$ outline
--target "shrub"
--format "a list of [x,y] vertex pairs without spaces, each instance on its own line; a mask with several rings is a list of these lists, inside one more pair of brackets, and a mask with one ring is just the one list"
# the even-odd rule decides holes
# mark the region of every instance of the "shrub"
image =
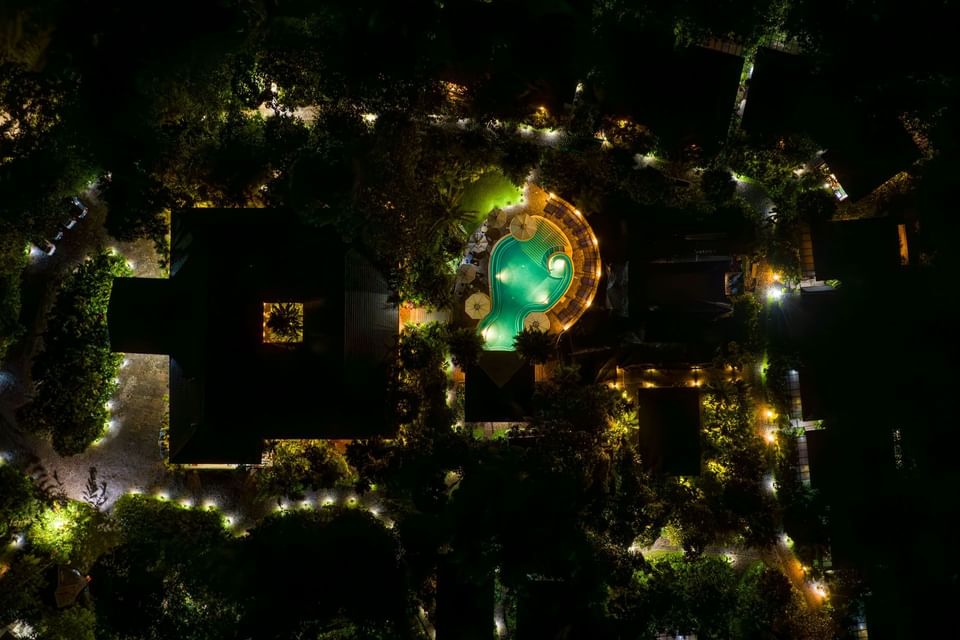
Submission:
[[514,338],[514,346],[521,357],[533,363],[544,363],[551,359],[556,354],[556,336],[548,332],[532,329],[524,329]]
[[110,351],[106,314],[114,277],[128,275],[130,271],[121,257],[103,251],[79,266],[62,285],[48,320],[44,351],[37,357],[33,370],[37,391],[34,401],[20,414],[24,424],[34,432],[52,435],[54,449],[61,455],[79,454],[104,433],[109,415],[106,404],[117,389],[116,379],[122,359],[120,355]]
[[0,462],[0,545],[4,544],[11,535],[30,521],[40,508],[31,480],[11,466]]
[[467,327],[455,328],[448,326],[445,332],[445,340],[453,363],[464,370],[477,362],[484,344],[483,337],[472,328]]
[[20,307],[20,281],[21,273],[26,261],[24,250],[25,241],[22,236],[7,225],[0,225],[0,361],[4,358],[8,349],[19,336],[22,331],[19,321]]
[[272,449],[272,464],[259,471],[257,477],[258,486],[261,494],[270,497],[288,497],[294,499],[302,499],[307,490],[318,490],[353,481],[355,475],[342,455],[330,444],[321,440],[287,440],[276,442]]

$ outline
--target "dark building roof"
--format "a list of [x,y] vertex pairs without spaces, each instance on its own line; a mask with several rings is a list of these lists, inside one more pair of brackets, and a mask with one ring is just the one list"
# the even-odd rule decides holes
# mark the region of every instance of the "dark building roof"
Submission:
[[526,580],[523,585],[518,596],[517,609],[517,638],[525,640],[555,640],[559,638],[577,637],[574,631],[578,612],[582,602],[575,597],[574,589],[564,581],[550,580]]
[[649,312],[645,315],[644,326],[644,341],[658,344],[689,344],[694,351],[699,352],[698,346],[704,345],[712,355],[716,346],[727,341],[727,337],[731,334],[731,318],[720,316],[727,309],[718,306],[704,305],[692,308],[701,312],[691,312],[687,310],[669,309]]
[[829,431],[825,429],[818,429],[805,432],[811,486],[820,490],[830,486],[832,481],[832,471],[835,467],[836,461],[832,460],[829,445]]
[[670,475],[687,476],[700,475],[700,391],[695,388],[672,387],[662,388],[637,388],[638,408],[638,445],[645,465],[657,472]]
[[735,241],[730,234],[712,223],[703,224],[677,223],[669,211],[651,211],[646,224],[629,227],[631,232],[627,251],[628,262],[617,286],[617,294],[626,293],[626,303],[620,302],[628,319],[625,323],[643,329],[643,341],[662,343],[705,343],[715,345],[723,341],[726,327],[721,318],[731,310],[727,292],[727,274],[739,269],[729,253],[734,247]]
[[76,569],[72,567],[61,565],[57,565],[57,582],[54,594],[54,598],[57,608],[65,608],[73,605],[77,600],[80,595],[87,587],[89,583],[89,578],[84,576]]
[[753,73],[749,81],[749,90],[742,120],[742,127],[750,133],[766,136],[778,136],[789,133],[798,133],[807,130],[811,108],[818,114],[822,107],[816,101],[823,99],[823,94],[816,93],[817,81],[815,68],[809,58],[760,46],[755,56]]
[[175,325],[170,322],[169,314],[179,303],[175,296],[176,289],[169,279],[116,278],[112,287],[109,311],[111,348],[115,351],[134,353],[169,354],[176,340]]
[[755,57],[755,67],[750,82],[747,102],[742,122],[744,129],[753,134],[770,137],[794,134],[807,134],[827,150],[824,159],[849,196],[855,200],[868,194],[900,171],[908,169],[920,153],[898,119],[898,114],[884,112],[881,106],[866,104],[852,94],[845,78],[831,76],[831,70],[818,68],[809,58],[761,47]]
[[532,413],[532,398],[535,386],[533,365],[523,360],[515,351],[483,351],[477,364],[470,367],[466,372],[465,397],[465,421],[470,422],[498,422],[525,421]]
[[[174,212],[171,260],[173,271],[169,280],[117,279],[108,315],[113,350],[170,354],[170,461],[176,463],[259,463],[263,440],[282,438],[353,438],[392,434],[393,426],[388,411],[388,370],[396,339],[398,312],[385,282],[367,260],[344,245],[332,229],[307,229],[291,215],[269,210],[200,210]],[[263,304],[267,302],[295,302],[303,304],[303,342],[293,345],[263,343]]]
[[825,416],[825,404],[823,381],[817,374],[818,366],[805,366],[799,371],[800,392],[803,420],[822,420]]
[[884,277],[901,266],[900,238],[897,221],[887,218],[824,222],[811,227],[815,271],[818,279],[825,280],[864,276]]
[[664,368],[682,370],[688,370],[692,366],[708,366],[714,358],[716,354],[715,348],[711,345],[701,342],[669,342],[661,343],[649,341],[645,342],[621,345],[617,358],[618,366],[625,367]]
[[470,579],[457,564],[445,556],[438,565],[437,584],[437,603],[436,640],[488,640],[494,636],[494,584],[492,575],[487,575],[478,580]]
[[638,123],[649,127],[663,146],[672,152],[691,144],[699,145],[709,153],[716,151],[725,140],[734,110],[743,62],[743,57],[695,46],[678,50],[674,48],[672,34],[668,39],[653,33],[639,33],[633,29],[608,30],[604,37],[604,50],[609,57],[596,66],[603,71],[588,84],[590,93],[604,113],[630,116]]
[[824,138],[827,150],[823,158],[849,197],[855,200],[867,195],[900,172],[908,169],[919,156],[919,151],[910,136],[896,117],[873,113],[865,113],[849,108],[846,114],[835,112],[833,116],[848,123],[842,134]]
[[[573,100],[578,79],[585,74],[584,58],[578,55],[578,46],[585,41],[590,7],[589,3],[577,0],[573,2],[520,4],[516,3],[472,2],[449,3],[444,9],[446,28],[440,31],[437,46],[446,50],[446,55],[436,57],[447,61],[446,68],[439,70],[440,78],[468,86],[474,110],[499,117],[517,118],[528,115],[540,106],[546,106],[552,114],[560,114]],[[507,49],[500,45],[505,40],[518,45]]]
[[725,275],[731,267],[729,257],[702,261],[629,263],[630,312],[632,317],[641,317],[648,311],[669,309],[714,314],[727,311],[729,302],[725,291]]

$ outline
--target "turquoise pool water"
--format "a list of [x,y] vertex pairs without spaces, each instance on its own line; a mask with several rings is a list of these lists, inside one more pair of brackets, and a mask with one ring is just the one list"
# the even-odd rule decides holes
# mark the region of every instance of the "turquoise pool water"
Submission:
[[479,324],[478,329],[486,339],[485,349],[493,351],[512,351],[514,337],[522,330],[525,317],[531,312],[545,312],[554,306],[570,286],[573,275],[573,264],[571,258],[563,252],[564,239],[558,230],[540,218],[537,231],[529,241],[521,241],[510,235],[498,241],[491,254],[490,263],[491,311]]

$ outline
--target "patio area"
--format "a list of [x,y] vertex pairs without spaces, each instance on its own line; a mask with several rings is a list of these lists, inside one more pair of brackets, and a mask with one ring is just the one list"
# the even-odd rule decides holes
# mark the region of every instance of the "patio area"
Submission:
[[[528,316],[536,315],[536,326],[557,333],[568,330],[592,304],[598,288],[601,266],[597,239],[582,213],[569,203],[531,183],[526,183],[520,203],[492,211],[468,241],[464,256],[457,269],[454,312],[463,324],[478,326],[494,349],[511,349],[513,337],[523,328]],[[563,261],[565,270],[556,290],[541,290],[561,273],[552,273],[552,255]],[[509,329],[498,320],[486,320],[487,314],[503,313],[505,301],[513,311]],[[503,249],[514,255],[522,244],[529,250],[524,254],[528,259],[503,260],[500,245],[508,240]],[[489,303],[480,308],[466,309],[467,298],[477,301],[475,294],[487,295]],[[539,275],[544,277],[519,279],[507,287],[514,263],[522,267],[515,275]],[[508,282],[503,282],[501,273],[506,269]],[[495,325],[493,337],[488,330]],[[538,273],[538,263],[544,273]]]

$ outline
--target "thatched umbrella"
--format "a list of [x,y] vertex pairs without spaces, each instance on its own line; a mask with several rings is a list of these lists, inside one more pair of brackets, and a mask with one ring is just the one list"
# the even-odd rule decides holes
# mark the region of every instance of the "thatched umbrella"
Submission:
[[476,278],[477,272],[477,266],[472,264],[461,264],[457,273],[457,279],[459,282],[466,283],[472,282]]
[[524,318],[524,328],[528,330],[537,330],[545,332],[549,330],[550,326],[550,322],[548,316],[542,312],[531,312]]
[[491,311],[491,302],[489,296],[484,293],[474,293],[467,298],[465,302],[465,311],[469,317],[479,320],[486,316]]
[[536,219],[526,214],[519,214],[513,218],[510,224],[510,233],[519,240],[524,241],[529,240],[536,233],[537,227],[537,223]]
[[501,209],[498,209],[494,218],[494,226],[501,228],[505,226],[508,218],[508,214]]

